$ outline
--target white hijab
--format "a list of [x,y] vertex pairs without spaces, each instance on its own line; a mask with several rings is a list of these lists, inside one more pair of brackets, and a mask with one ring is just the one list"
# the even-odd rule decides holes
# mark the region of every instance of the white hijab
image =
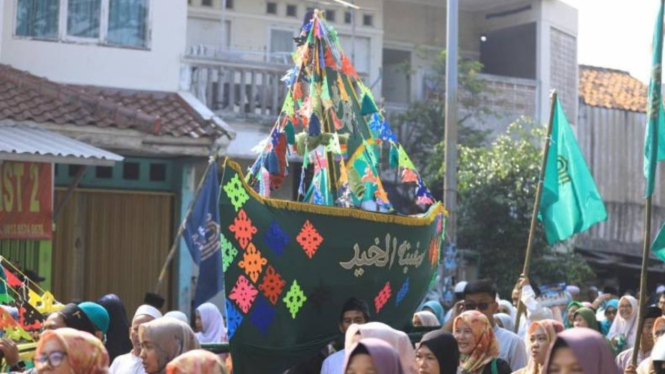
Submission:
[[502,299],[498,301],[499,305],[503,307],[508,309],[510,318],[514,321],[516,318],[517,311],[510,301],[503,299]]
[[171,312],[167,312],[164,316],[164,318],[171,318],[179,320],[189,325],[190,323],[188,318],[187,315],[180,311],[169,311]]
[[427,327],[433,327],[440,326],[440,324],[436,316],[432,312],[428,311],[421,311],[415,313],[415,316],[418,316],[422,326]]
[[624,299],[630,302],[632,308],[632,312],[629,318],[625,320],[618,312],[608,334],[608,339],[612,339],[617,336],[621,335],[625,338],[626,344],[625,348],[631,348],[634,342],[637,328],[638,304],[637,300],[631,296],[623,296],[619,302],[619,306]]
[[221,343],[226,340],[226,328],[222,314],[220,312],[215,305],[208,303],[204,303],[197,308],[197,312],[199,312],[202,324],[202,332],[197,333],[196,336],[201,344],[216,343]]

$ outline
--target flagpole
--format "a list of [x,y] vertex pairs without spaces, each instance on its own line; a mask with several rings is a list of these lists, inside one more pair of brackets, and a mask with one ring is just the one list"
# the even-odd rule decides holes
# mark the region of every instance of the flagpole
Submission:
[[[639,304],[638,324],[635,339],[633,346],[634,348],[631,359],[632,365],[636,367],[640,345],[640,341],[644,322],[644,315],[646,311],[646,301],[647,276],[649,253],[651,238],[651,225],[652,197],[650,194],[646,199],[644,220],[645,224],[644,229],[643,245],[642,262],[640,283]],[[659,137],[655,137],[657,142],[658,138]]]
[[217,160],[215,156],[211,156],[203,175],[200,180],[195,192],[193,199],[190,202],[184,217],[173,242],[167,257],[163,265],[154,290],[154,294],[159,294],[162,284],[169,266],[173,259],[178,248],[180,240],[185,230],[187,221],[192,212],[193,207],[199,196],[203,185],[212,167],[217,167]]
[[[536,196],[532,214],[526,252],[524,265],[521,277],[527,277],[529,272],[532,254],[533,244],[535,233],[538,213],[541,201],[543,181],[545,176],[545,172],[551,141],[551,136],[556,102],[557,100],[557,94],[556,90],[552,90],[550,97],[550,113],[547,131],[546,140],[544,147],[544,151],[541,168],[536,191]],[[515,333],[518,333],[520,324],[521,315],[524,311],[523,303],[521,302],[522,290],[520,287],[520,296],[518,302],[518,309],[515,324]]]

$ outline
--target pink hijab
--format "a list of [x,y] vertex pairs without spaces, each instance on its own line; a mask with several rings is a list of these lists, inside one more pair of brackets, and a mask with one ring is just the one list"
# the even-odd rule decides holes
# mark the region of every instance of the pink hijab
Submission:
[[555,342],[550,348],[542,374],[548,374],[553,354],[561,344],[567,345],[573,352],[585,374],[622,374],[616,365],[613,355],[607,343],[602,335],[595,330],[583,328],[576,328],[563,331],[558,334]]
[[372,322],[360,325],[356,324],[352,324],[347,330],[345,338],[345,347],[347,350],[354,345],[354,338],[358,333],[363,340],[367,338],[376,338],[382,340],[387,343],[397,351],[405,373],[408,374],[415,374],[417,371],[415,364],[415,351],[407,334],[401,331],[396,330],[385,324],[378,322]]
[[400,358],[396,350],[383,340],[375,338],[364,338],[348,349],[345,358],[343,374],[345,373],[353,355],[359,349],[365,348],[371,357],[378,374],[404,374]]

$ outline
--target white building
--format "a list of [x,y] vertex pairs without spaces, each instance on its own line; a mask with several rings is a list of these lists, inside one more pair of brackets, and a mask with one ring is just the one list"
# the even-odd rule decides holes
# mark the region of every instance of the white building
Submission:
[[[353,62],[377,97],[382,97],[388,110],[404,110],[411,101],[425,99],[431,95],[431,59],[424,58],[423,51],[439,51],[446,46],[446,12],[444,0],[358,0],[354,2],[362,9],[356,11],[330,2],[290,0],[190,0],[188,11],[187,55],[185,60],[192,68],[192,91],[213,109],[238,127],[240,141],[231,147],[231,153],[241,157],[239,146],[250,142],[251,133],[261,128],[258,123],[274,117],[283,94],[277,78],[288,68],[290,54],[294,48],[292,38],[300,28],[306,9],[317,7],[323,10],[338,31],[347,54],[353,56]],[[484,76],[488,81],[492,94],[488,95],[486,105],[497,114],[495,118],[474,118],[477,125],[500,131],[520,114],[539,119],[548,111],[548,97],[551,89],[556,88],[570,117],[577,118],[577,10],[557,0],[460,0],[460,56],[480,60],[484,65]],[[405,64],[411,67],[411,73],[405,73]],[[229,82],[233,82],[234,90],[229,90]]]
[[[233,131],[190,93],[180,90],[182,59],[186,49],[187,5],[183,0],[6,0],[0,7],[0,123],[21,126],[38,126],[120,154],[125,158],[113,167],[88,167],[86,171],[59,164],[55,165],[54,221],[56,228],[53,239],[37,243],[18,240],[0,240],[0,253],[47,278],[45,285],[64,303],[74,299],[94,300],[106,293],[118,293],[130,310],[143,302],[144,293],[153,289],[178,226],[191,199],[201,170],[214,143],[225,147],[233,136]],[[190,253],[181,244],[180,253],[161,290],[167,301],[166,307],[189,310],[192,290],[192,265]]]

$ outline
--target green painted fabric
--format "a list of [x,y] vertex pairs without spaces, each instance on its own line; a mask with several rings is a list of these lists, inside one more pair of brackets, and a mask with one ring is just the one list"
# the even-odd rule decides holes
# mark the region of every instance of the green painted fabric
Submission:
[[663,39],[662,38],[663,30],[663,2],[661,1],[655,25],[652,46],[652,63],[647,112],[647,122],[645,131],[644,152],[644,174],[646,179],[645,192],[645,196],[650,196],[653,194],[655,182],[657,165],[658,161],[665,159],[665,117],[663,110],[661,88]]
[[[235,373],[244,374],[258,373],[265,374],[281,373],[298,363],[313,357],[326,345],[339,336],[338,324],[341,307],[349,297],[356,297],[366,301],[370,307],[372,320],[383,322],[401,330],[410,326],[412,316],[425,294],[439,264],[443,224],[442,210],[437,203],[423,217],[413,218],[348,209],[264,199],[252,191],[244,181],[236,164],[227,162],[221,183],[220,199],[221,231],[225,278],[227,324]],[[240,194],[248,199],[237,199]]]
[[560,102],[557,97],[554,110],[550,148],[547,158],[540,210],[540,217],[543,222],[548,243],[552,244],[566,239],[577,233],[584,232],[593,225],[607,219],[607,215],[603,201],[568,122]]

